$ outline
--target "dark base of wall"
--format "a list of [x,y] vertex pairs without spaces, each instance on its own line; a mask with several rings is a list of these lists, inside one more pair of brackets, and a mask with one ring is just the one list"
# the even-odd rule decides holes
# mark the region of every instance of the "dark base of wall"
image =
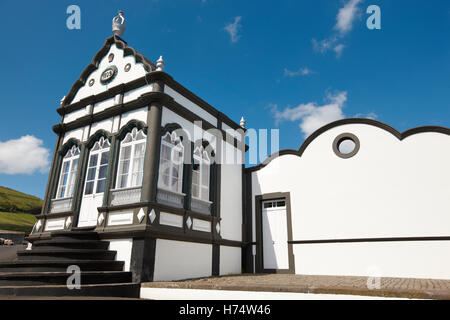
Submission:
[[156,247],[156,238],[134,238],[133,241],[131,258],[130,265],[130,270],[133,274],[133,282],[139,283],[146,282],[152,282],[154,274],[155,255]]

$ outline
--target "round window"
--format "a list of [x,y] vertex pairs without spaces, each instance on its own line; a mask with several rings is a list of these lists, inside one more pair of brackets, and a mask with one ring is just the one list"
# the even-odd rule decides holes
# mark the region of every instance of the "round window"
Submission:
[[354,134],[348,133],[343,133],[336,137],[333,143],[333,150],[336,155],[340,157],[345,159],[350,158],[357,154],[358,150],[359,152],[360,144],[359,140]]
[[111,62],[112,62],[114,58],[114,54],[112,52],[108,57],[108,61]]

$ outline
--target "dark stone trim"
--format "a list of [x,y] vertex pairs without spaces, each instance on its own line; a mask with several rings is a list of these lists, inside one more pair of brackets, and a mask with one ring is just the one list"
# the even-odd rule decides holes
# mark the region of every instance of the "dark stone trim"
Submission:
[[138,120],[132,119],[125,125],[121,128],[120,129],[116,135],[116,138],[120,141],[124,139],[127,133],[131,132],[134,127],[135,129],[135,127],[139,130],[143,130],[146,135],[148,134],[148,125],[147,125],[143,122]]
[[[345,133],[338,135],[334,140],[332,146],[332,148],[335,154],[339,157],[345,159],[351,158],[357,154],[360,148],[360,142],[358,138],[354,134],[350,133]],[[354,142],[355,146],[353,150],[349,153],[347,154],[341,153],[339,149],[339,146],[343,141],[347,141],[345,140],[350,140]]]
[[113,135],[109,132],[105,130],[101,129],[99,129],[91,136],[89,138],[85,144],[86,144],[86,148],[90,151],[90,150],[94,145],[100,138],[100,137],[104,137],[106,139],[111,143]]
[[162,107],[159,103],[151,103],[148,110],[147,115],[148,132],[147,136],[143,172],[143,177],[141,197],[141,201],[156,201],[158,178],[159,163],[160,159],[161,138],[160,133],[161,129]]
[[37,220],[38,219],[48,219],[64,217],[73,216],[74,214],[74,212],[72,211],[67,211],[65,212],[52,213],[44,214],[40,214],[35,216]]
[[201,234],[202,232],[193,232],[190,234],[184,233],[181,228],[171,227],[161,228],[159,229],[149,226],[145,229],[140,226],[136,226],[130,227],[113,228],[97,231],[101,239],[115,239],[138,238],[152,238],[179,241],[208,244],[215,244],[221,246],[237,247],[241,248],[246,245],[245,243],[238,241],[223,239],[214,240]]
[[208,215],[198,212],[192,211],[188,209],[178,208],[172,207],[164,204],[153,202],[136,202],[138,203],[133,203],[114,206],[99,207],[97,208],[98,212],[112,212],[139,208],[148,207],[155,208],[162,211],[175,214],[182,215],[187,215],[197,219],[208,221],[220,221],[220,219],[214,216]]
[[[176,130],[183,130],[183,128],[177,123],[170,123],[161,128],[161,137],[163,137],[167,132],[171,133]],[[183,140],[182,138],[181,140]]]
[[315,244],[338,243],[350,243],[373,242],[400,242],[423,241],[450,241],[450,236],[430,236],[426,237],[394,237],[388,238],[390,237],[380,238],[362,238],[340,239],[335,239],[313,240],[297,240],[287,241],[291,244]]
[[[173,98],[166,94],[161,92],[149,92],[142,95],[137,99],[123,104],[118,104],[100,112],[94,114],[90,114],[79,118],[69,123],[59,123],[52,128],[55,133],[59,134],[101,121],[124,113],[130,111],[144,107],[151,104],[153,102],[157,102],[190,122],[198,121],[202,121],[203,130],[218,129],[211,124],[184,107],[173,100]],[[228,134],[223,130],[221,130],[223,140],[229,141],[233,141],[234,147],[238,148],[240,143],[236,138],[232,137],[227,138]],[[248,146],[244,147],[248,150]]]
[[220,245],[216,244],[213,244],[212,247],[212,276],[219,276],[220,274]]
[[156,248],[156,238],[133,238],[130,266],[130,270],[132,271],[133,275],[133,282],[137,283],[148,282],[153,282],[155,260]]
[[[122,94],[126,92],[152,83],[158,87],[163,87],[165,84],[189,100],[193,102],[216,118],[220,121],[226,124],[233,129],[241,129],[245,131],[240,125],[232,120],[227,116],[210,105],[174,80],[171,76],[164,72],[160,71],[152,71],[144,76],[125,84],[121,84],[111,88],[97,95],[92,95],[72,104],[63,104],[63,106],[57,109],[58,113],[62,115],[81,109],[88,105],[111,98],[118,94]],[[67,98],[63,101],[65,102]]]
[[72,210],[74,213],[74,218],[71,226],[71,229],[78,225],[81,203],[84,187],[84,180],[86,175],[88,163],[89,155],[89,151],[86,146],[86,144],[81,144],[81,151],[79,161],[79,165],[77,175],[77,179],[75,183],[74,192],[72,198]]
[[273,154],[257,165],[252,167],[246,168],[246,172],[253,172],[261,169],[271,162],[274,159],[280,156],[287,155],[295,155],[301,157],[306,149],[313,140],[323,133],[333,128],[348,124],[365,124],[374,126],[386,130],[401,141],[406,138],[415,134],[432,132],[445,134],[446,135],[450,135],[450,128],[435,126],[425,126],[413,128],[405,131],[401,133],[392,127],[384,123],[372,119],[362,118],[349,118],[332,122],[320,128],[313,133],[306,139],[298,150],[289,149],[281,150]]
[[97,69],[99,65],[101,60],[105,57],[111,46],[114,44],[120,49],[124,50],[124,57],[126,56],[133,55],[136,63],[142,63],[144,68],[148,73],[156,69],[155,65],[149,60],[144,56],[132,48],[128,46],[126,42],[122,39],[116,35],[114,35],[106,39],[103,46],[96,54],[91,62],[84,70],[81,74],[79,78],[73,85],[63,102],[63,106],[67,106],[73,99],[78,91],[86,82],[90,74]]
[[252,205],[252,177],[251,173],[245,173],[245,165],[244,163],[242,168],[243,174],[243,199],[242,236],[243,241],[248,244],[242,251],[242,268],[243,272],[248,273],[253,273],[254,271],[253,250],[252,245],[257,243],[253,243],[253,228]]
[[80,147],[80,155],[81,157],[81,152],[82,142],[79,140],[75,138],[70,138],[67,142],[62,145],[62,146],[58,151],[58,152],[63,158],[69,149],[70,150],[75,144],[75,146]]
[[51,197],[50,197],[55,179],[58,180],[56,173],[58,165],[58,159],[59,159],[57,151],[58,151],[61,143],[63,139],[61,134],[60,133],[57,137],[54,150],[53,155],[50,172],[47,182],[45,194],[43,201],[43,205],[41,211],[41,215],[42,215],[48,212],[48,210],[50,203]]
[[103,200],[102,206],[106,206],[109,202],[110,192],[112,188],[115,184],[116,177],[115,172],[116,174],[116,168],[118,161],[119,151],[118,144],[119,146],[118,140],[116,136],[113,136],[112,139],[110,149],[110,156],[108,164],[108,170],[106,179],[106,183]]
[[[289,192],[283,193],[273,193],[260,195],[255,197],[255,208],[256,230],[256,258],[255,256],[256,264],[256,273],[295,273],[295,263],[293,251],[293,245],[289,242],[292,241],[292,218],[291,211],[290,194]],[[263,251],[263,230],[262,207],[261,205],[262,201],[271,200],[275,200],[278,199],[284,199],[286,202],[287,223],[288,245],[289,269],[277,270],[264,268]]]

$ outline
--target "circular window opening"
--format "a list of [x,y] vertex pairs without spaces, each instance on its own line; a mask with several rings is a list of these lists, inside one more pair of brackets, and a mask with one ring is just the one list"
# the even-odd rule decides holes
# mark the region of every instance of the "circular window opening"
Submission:
[[350,133],[344,133],[336,137],[333,143],[333,150],[336,155],[342,158],[346,159],[352,157],[357,154],[358,150],[359,152],[360,144],[359,139],[354,135]]
[[114,58],[114,54],[112,52],[108,57],[109,62],[112,62]]
[[89,81],[89,85],[90,87],[93,86],[93,85],[95,81],[96,80],[92,79]]
[[125,65],[124,70],[126,72],[128,72],[131,68],[131,64],[129,63]]

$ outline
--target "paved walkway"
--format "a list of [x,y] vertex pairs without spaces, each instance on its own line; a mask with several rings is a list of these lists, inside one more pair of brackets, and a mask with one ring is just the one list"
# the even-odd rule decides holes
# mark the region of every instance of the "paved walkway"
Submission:
[[[287,292],[303,293],[334,294],[370,296],[424,299],[450,299],[450,280],[417,279],[409,278],[381,278],[379,282],[371,280],[366,277],[331,276],[288,275],[282,274],[263,274],[259,275],[242,275],[206,278],[180,281],[143,283],[141,288],[169,288],[192,289],[227,290],[244,291]],[[372,288],[378,284],[379,283],[379,288]]]
[[19,250],[23,250],[27,247],[24,245],[15,245],[9,246],[3,245],[1,246],[0,247],[0,262],[11,261],[15,260],[17,257],[16,252]]

